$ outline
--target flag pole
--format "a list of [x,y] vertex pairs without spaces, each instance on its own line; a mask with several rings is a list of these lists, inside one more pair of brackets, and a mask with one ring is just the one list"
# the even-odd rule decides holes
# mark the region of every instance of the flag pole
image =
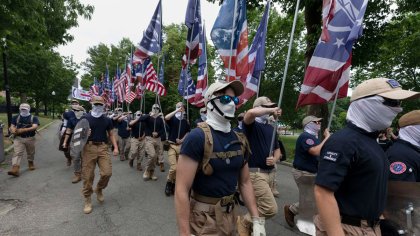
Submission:
[[335,92],[335,96],[333,104],[331,111],[330,117],[329,117],[327,129],[330,129],[332,122],[335,110],[339,92],[340,88],[339,90],[339,84],[337,83],[336,91]]
[[257,90],[256,98],[260,97],[259,96],[261,82],[262,72],[261,70],[259,73],[258,87]]
[[[284,90],[287,73],[290,57],[292,47],[293,43],[294,33],[296,25],[299,10],[300,0],[297,0],[293,23],[292,28],[290,39],[289,43],[287,56],[285,66],[282,82],[279,98],[277,107],[281,107]],[[273,153],[273,146],[277,131],[277,127],[275,127],[273,131],[270,147],[270,155],[274,154]]]
[[[204,43],[205,50],[206,54],[206,66],[205,68],[206,72],[205,74],[207,75],[206,80],[206,85],[207,87],[209,83],[208,82],[208,76],[209,78],[208,74],[207,59],[207,45],[206,38],[207,38],[205,34],[206,34],[205,27],[205,21],[203,20],[204,21],[203,24],[203,29],[204,39],[205,39],[203,43]],[[204,91],[202,91],[202,95],[204,98],[203,93]],[[203,105],[206,106],[206,104]]]
[[[234,27],[235,23],[235,20],[237,16],[237,1],[239,0],[235,0],[234,9],[232,24],[232,29],[231,40],[230,49],[229,64],[227,76],[227,81],[229,81],[231,67],[232,55],[233,44],[235,31]],[[236,72],[235,75],[236,77]]]

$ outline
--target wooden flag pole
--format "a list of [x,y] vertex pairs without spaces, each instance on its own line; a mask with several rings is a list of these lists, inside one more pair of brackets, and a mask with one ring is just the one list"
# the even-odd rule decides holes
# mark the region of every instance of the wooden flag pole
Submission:
[[[293,43],[295,28],[299,10],[300,0],[297,0],[294,17],[291,34],[289,43],[287,56],[285,66],[280,93],[277,107],[281,107],[284,90],[287,74],[290,57],[291,52]],[[273,131],[272,138],[270,146],[270,155],[274,154],[273,153],[273,149],[274,141],[276,136],[277,128],[277,124]]]

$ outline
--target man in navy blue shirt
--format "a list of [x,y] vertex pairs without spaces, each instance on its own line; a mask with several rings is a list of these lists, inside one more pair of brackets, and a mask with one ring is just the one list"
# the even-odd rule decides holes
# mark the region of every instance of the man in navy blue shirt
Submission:
[[62,121],[60,135],[61,135],[60,140],[60,145],[59,150],[63,151],[65,156],[67,160],[67,166],[71,166],[71,163],[72,157],[71,157],[69,148],[63,149],[62,146],[64,138],[64,134],[68,126],[68,122],[75,117],[74,106],[78,106],[79,104],[78,100],[73,99],[71,102],[71,106],[70,109],[65,111],[62,116]]
[[[99,96],[94,96],[91,101],[92,105],[92,111],[81,119],[87,120],[89,122],[90,132],[87,142],[82,151],[82,172],[83,186],[82,193],[85,198],[84,213],[88,214],[92,212],[91,194],[95,192],[99,203],[103,203],[104,201],[102,190],[106,188],[112,173],[112,163],[108,149],[108,136],[113,145],[113,154],[114,156],[118,155],[118,147],[115,136],[112,131],[113,127],[111,119],[104,114],[104,106],[105,102],[103,98]],[[95,173],[96,164],[98,164],[100,176],[100,178],[94,191],[93,189],[93,184]]]
[[[179,231],[179,235],[236,235],[235,215],[233,210],[234,204],[233,196],[238,188],[248,209],[253,217],[254,229],[254,235],[265,235],[264,220],[259,218],[252,186],[249,177],[248,165],[244,156],[240,142],[236,133],[231,130],[230,120],[234,118],[236,106],[239,102],[239,97],[244,90],[242,83],[238,80],[230,82],[217,81],[210,86],[205,95],[205,102],[207,109],[207,120],[198,128],[193,129],[186,137],[181,147],[180,156],[178,160],[176,180],[175,203]],[[205,149],[207,154],[204,161]],[[208,145],[213,146],[211,151]],[[209,169],[213,171],[204,171]]]
[[169,172],[167,178],[167,183],[165,187],[165,195],[169,196],[174,193],[177,161],[179,157],[181,146],[186,136],[190,131],[190,127],[186,119],[184,119],[185,109],[183,104],[184,103],[180,102],[176,104],[176,109],[172,112],[165,116],[165,120],[169,126],[170,133],[169,134],[169,139],[170,147],[168,151],[168,159],[170,166]]
[[207,118],[207,112],[206,107],[204,107],[199,110],[200,116],[199,118],[194,121],[194,124],[196,128],[198,124],[198,123],[205,122],[205,121]]
[[116,125],[118,130],[118,145],[119,149],[120,161],[128,160],[129,158],[130,146],[130,133],[131,129],[128,124],[130,120],[129,119],[129,113],[121,113],[116,116],[113,117],[113,120],[116,121]]
[[[322,119],[314,116],[308,116],[303,119],[302,124],[304,132],[299,136],[296,142],[295,151],[295,156],[293,164],[294,170],[293,168],[292,173],[299,190],[300,191],[301,186],[303,178],[315,178],[317,172],[318,166],[318,161],[317,159],[320,154],[321,149],[324,144],[330,135],[328,128],[324,130],[324,139],[321,143],[318,138],[318,134],[321,128],[321,123]],[[286,221],[290,227],[295,227],[294,218],[299,212],[299,201],[290,205],[284,205],[284,213]]]
[[39,121],[37,117],[30,114],[30,106],[26,103],[22,103],[19,107],[19,114],[13,117],[11,123],[10,132],[15,136],[13,144],[14,150],[12,161],[12,169],[7,174],[17,177],[19,176],[20,163],[26,149],[29,170],[35,170],[34,164],[35,148],[35,138],[36,130],[39,125]]
[[[274,196],[271,190],[270,182],[275,176],[275,166],[277,161],[280,160],[281,154],[278,142],[276,138],[273,139],[273,133],[277,138],[276,130],[270,122],[268,117],[272,115],[276,118],[281,115],[281,109],[267,97],[259,97],[254,101],[253,108],[246,112],[244,116],[243,123],[244,132],[250,144],[252,153],[248,165],[249,165],[250,177],[256,198],[259,215],[261,217],[269,218],[274,216],[278,210],[277,204]],[[248,213],[238,219],[238,231],[240,235],[250,235],[252,223],[250,213]]]
[[314,221],[316,227],[317,235],[332,235],[336,236],[349,235],[381,235],[379,223],[379,219],[385,208],[389,170],[389,163],[384,152],[376,141],[379,131],[389,127],[393,120],[402,109],[399,104],[401,100],[419,96],[417,92],[402,90],[401,85],[394,79],[378,78],[364,81],[353,90],[351,101],[347,114],[347,126],[331,136],[324,145],[321,151],[315,185],[314,192],[319,215],[315,216]]
[[129,125],[131,128],[131,138],[130,153],[130,157],[129,166],[132,167],[135,159],[137,160],[137,169],[138,171],[142,171],[142,166],[141,164],[143,159],[145,155],[145,126],[144,122],[141,122],[140,119],[141,115],[141,111],[137,111],[133,120],[130,121]]
[[399,133],[399,137],[392,146],[388,149],[386,153],[390,163],[390,180],[414,182],[420,182],[420,110],[414,110],[402,116],[399,120],[399,125],[400,129]]

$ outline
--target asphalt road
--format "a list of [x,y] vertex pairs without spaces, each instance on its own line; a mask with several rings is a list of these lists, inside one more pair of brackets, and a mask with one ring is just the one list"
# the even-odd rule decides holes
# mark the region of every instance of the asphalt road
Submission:
[[[129,168],[127,161],[121,162],[118,158],[113,158],[113,175],[110,180],[109,185],[104,191],[105,201],[104,205],[99,205],[94,194],[92,197],[93,201],[93,212],[87,215],[83,213],[83,199],[81,193],[81,183],[72,185],[73,167],[66,167],[63,153],[56,149],[54,140],[56,131],[59,124],[56,122],[48,128],[40,132],[37,138],[35,162],[36,170],[31,172],[27,170],[26,158],[21,161],[21,176],[17,178],[8,176],[7,171],[9,167],[0,168],[0,235],[160,235],[177,235],[177,229],[174,206],[173,197],[166,197],[164,193],[167,172],[157,172],[158,180],[144,182],[141,177],[142,173]],[[279,211],[278,215],[266,221],[266,229],[267,235],[279,235],[283,236],[296,235],[303,235],[296,229],[288,227],[283,216],[283,205],[298,200],[297,188],[292,177],[289,167],[279,165],[277,173],[278,189],[281,195],[277,200]],[[99,175],[97,170],[95,183]]]

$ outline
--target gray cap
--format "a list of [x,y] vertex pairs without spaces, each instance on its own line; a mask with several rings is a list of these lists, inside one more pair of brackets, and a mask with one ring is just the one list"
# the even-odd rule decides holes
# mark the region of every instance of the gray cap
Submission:
[[323,118],[319,118],[311,115],[310,116],[306,116],[303,120],[302,122],[302,126],[304,127],[309,123],[315,121],[321,121],[322,119]]

